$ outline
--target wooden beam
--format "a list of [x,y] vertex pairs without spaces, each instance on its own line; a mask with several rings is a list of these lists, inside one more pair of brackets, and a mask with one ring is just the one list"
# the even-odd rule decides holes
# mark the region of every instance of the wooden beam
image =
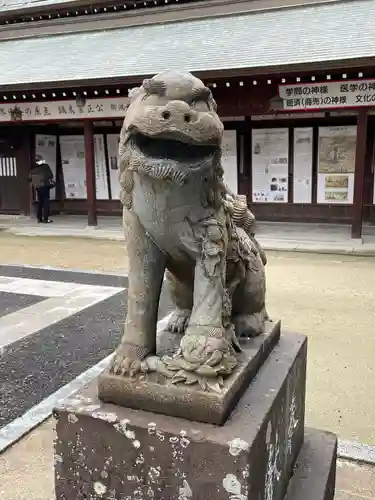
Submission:
[[354,190],[353,203],[353,211],[351,233],[352,238],[356,239],[360,239],[362,236],[363,210],[364,183],[367,137],[367,130],[368,114],[367,109],[364,108],[359,110],[357,121],[357,136],[356,145],[355,168]]
[[97,226],[96,192],[95,163],[94,139],[93,122],[89,120],[84,120],[84,132],[85,154],[86,183],[87,187],[88,224],[90,226]]

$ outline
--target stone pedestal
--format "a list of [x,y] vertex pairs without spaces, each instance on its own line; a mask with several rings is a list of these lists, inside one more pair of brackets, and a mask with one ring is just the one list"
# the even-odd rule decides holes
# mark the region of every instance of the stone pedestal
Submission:
[[[259,370],[280,338],[280,322],[267,322],[265,326],[265,333],[254,338],[241,341],[242,352],[236,356],[238,364],[234,372],[226,378],[220,392],[201,390],[198,385],[172,384],[163,376],[152,374],[145,377],[126,377],[111,374],[108,369],[98,378],[98,395],[102,401],[130,408],[212,424],[222,425],[243,394],[257,374]],[[175,352],[179,349],[181,337],[177,335],[162,331],[158,337],[158,354],[162,356],[170,351]]]
[[306,364],[307,342],[305,336],[288,334],[281,337],[224,425],[220,427],[144,411],[125,408],[101,402],[97,396],[97,382],[65,402],[55,412],[57,420],[56,461],[56,494],[57,500],[233,500],[283,500],[286,494],[286,500],[333,500],[335,476],[336,440],[332,435],[311,431],[305,435],[304,422]]

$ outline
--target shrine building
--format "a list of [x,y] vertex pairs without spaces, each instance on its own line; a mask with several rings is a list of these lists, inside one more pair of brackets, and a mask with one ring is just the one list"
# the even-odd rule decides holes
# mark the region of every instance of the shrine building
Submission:
[[128,90],[148,77],[166,69],[191,71],[209,86],[218,105],[218,112],[225,125],[223,160],[225,179],[232,190],[247,195],[249,204],[259,220],[334,223],[351,224],[353,238],[361,237],[363,223],[375,223],[375,190],[374,186],[375,142],[375,0],[312,0],[302,3],[296,0],[15,0],[0,0],[0,213],[29,215],[32,210],[32,191],[27,179],[36,154],[41,154],[54,171],[58,184],[52,193],[54,213],[87,214],[89,225],[96,225],[98,214],[120,214],[117,153],[119,132],[127,105]]

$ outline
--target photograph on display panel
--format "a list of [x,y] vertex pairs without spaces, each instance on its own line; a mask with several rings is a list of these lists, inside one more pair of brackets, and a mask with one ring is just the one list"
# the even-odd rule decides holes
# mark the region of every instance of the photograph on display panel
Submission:
[[356,137],[356,126],[339,127],[320,127],[319,132],[319,173],[354,173],[355,165]]
[[318,203],[332,204],[353,204],[356,143],[357,126],[353,126],[343,126],[321,127],[319,129],[318,179],[317,194],[317,199]]
[[328,188],[335,188],[348,189],[349,185],[349,176],[347,175],[327,175],[325,178],[325,187]]

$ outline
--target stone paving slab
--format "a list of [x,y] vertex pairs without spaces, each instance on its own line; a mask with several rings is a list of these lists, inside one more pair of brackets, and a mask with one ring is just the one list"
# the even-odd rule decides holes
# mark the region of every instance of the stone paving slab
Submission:
[[112,287],[121,287],[123,288],[127,286],[127,275],[111,274],[103,272],[87,271],[77,271],[61,269],[54,269],[46,267],[39,267],[19,265],[0,265],[0,275],[3,279],[8,278],[13,281],[16,278],[22,278],[36,280],[42,280],[64,282],[85,285]]
[[8,315],[26,307],[37,304],[40,301],[44,300],[44,297],[33,295],[21,294],[17,294],[5,292],[0,291],[0,325],[1,323],[1,317]]

